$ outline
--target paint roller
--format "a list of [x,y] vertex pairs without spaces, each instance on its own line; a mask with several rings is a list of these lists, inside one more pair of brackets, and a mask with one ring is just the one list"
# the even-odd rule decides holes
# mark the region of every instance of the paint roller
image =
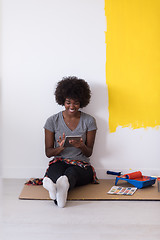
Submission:
[[133,172],[128,174],[122,175],[122,172],[121,171],[115,172],[117,171],[112,171],[108,170],[106,173],[109,175],[113,175],[120,176],[123,178],[130,179],[134,179],[141,178],[142,177],[142,173],[139,171]]

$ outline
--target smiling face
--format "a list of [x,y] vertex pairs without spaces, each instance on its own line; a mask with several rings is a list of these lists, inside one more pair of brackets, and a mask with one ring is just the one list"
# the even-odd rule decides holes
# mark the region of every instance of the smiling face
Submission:
[[65,106],[65,110],[66,110],[68,114],[76,114],[78,111],[80,107],[80,102],[78,100],[74,100],[69,98],[66,98],[64,105]]

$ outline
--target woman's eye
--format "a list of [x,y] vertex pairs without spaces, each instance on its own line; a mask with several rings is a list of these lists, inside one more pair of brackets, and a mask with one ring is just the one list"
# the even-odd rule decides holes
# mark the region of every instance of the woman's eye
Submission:
[[[74,105],[79,105],[80,103],[79,102],[75,102],[75,103],[72,104]],[[66,102],[67,105],[70,105],[72,103],[70,102]]]

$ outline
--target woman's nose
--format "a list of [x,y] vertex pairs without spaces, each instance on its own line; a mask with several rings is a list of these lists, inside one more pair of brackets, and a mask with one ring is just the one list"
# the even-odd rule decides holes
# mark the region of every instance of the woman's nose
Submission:
[[71,108],[74,108],[74,104],[72,102],[70,105]]

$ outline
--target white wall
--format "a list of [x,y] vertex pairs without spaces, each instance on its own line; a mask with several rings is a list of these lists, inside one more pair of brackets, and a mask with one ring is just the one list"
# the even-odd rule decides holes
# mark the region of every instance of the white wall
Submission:
[[[1,124],[2,118],[2,99],[1,95],[2,89],[1,90],[2,78],[2,56],[1,58],[2,54],[2,50],[1,37],[0,38],[0,132],[2,132],[2,122]],[[0,183],[1,185],[1,181],[2,167],[2,154],[1,156],[2,152],[2,134],[0,134]],[[2,26],[1,28],[2,24],[1,17],[2,16],[1,12],[2,14],[1,7],[1,0],[0,1],[0,37],[2,32]],[[0,190],[1,192],[1,188],[0,186]]]
[[94,152],[91,160],[97,171],[99,177],[106,178],[106,169],[127,171],[134,170],[142,170],[145,174],[160,175],[160,163],[159,159],[160,151],[158,147],[160,140],[160,131],[152,129],[146,130],[141,129],[137,130],[125,129],[120,128],[114,133],[110,134],[108,130],[108,105],[105,67],[106,61],[106,51],[105,38],[106,22],[104,8],[104,0],[2,0],[2,94],[2,143],[3,177],[16,178],[42,177],[49,161],[45,156],[44,151],[44,137],[43,126],[47,118],[58,111],[64,109],[55,103],[53,94],[56,82],[60,80],[64,76],[75,75],[78,77],[86,79],[90,85],[93,93],[91,103],[83,110],[93,115],[97,119],[98,129]]

